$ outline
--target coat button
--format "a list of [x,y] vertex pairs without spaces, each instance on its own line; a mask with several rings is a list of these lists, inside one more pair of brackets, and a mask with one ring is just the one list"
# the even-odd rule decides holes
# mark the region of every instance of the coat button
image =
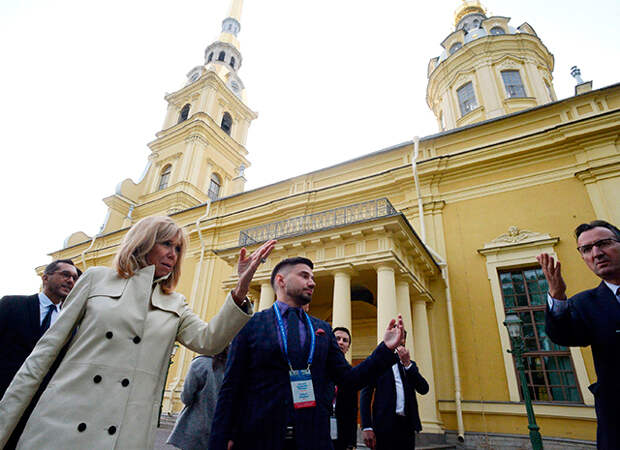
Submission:
[[107,431],[110,435],[114,435],[116,432],[116,427],[114,426],[110,426]]
[[122,380],[121,383],[123,387],[127,387],[130,383],[130,381],[126,378]]
[[77,429],[80,433],[81,432],[85,431],[87,427],[85,423],[80,423],[77,427]]
[[135,336],[133,339],[134,344],[139,344],[141,342],[141,338],[139,336]]
[[105,336],[106,336],[107,339],[112,339],[113,335],[113,332],[112,331],[108,331]]
[[99,375],[95,375],[93,379],[94,383],[100,383],[102,381],[102,377]]

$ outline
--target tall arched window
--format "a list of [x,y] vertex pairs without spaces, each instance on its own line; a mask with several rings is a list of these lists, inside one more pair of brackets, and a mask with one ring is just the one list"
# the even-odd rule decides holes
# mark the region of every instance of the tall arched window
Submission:
[[232,123],[232,119],[231,115],[227,112],[225,112],[222,118],[221,125],[221,129],[225,131],[226,133],[230,135],[231,133]]
[[472,82],[469,82],[457,89],[457,95],[462,116],[464,116],[477,107],[477,103],[473,86]]
[[220,176],[216,173],[212,173],[209,187],[208,192],[208,196],[211,200],[215,200],[219,197],[221,184],[221,180]]
[[164,168],[161,173],[160,181],[159,183],[158,190],[162,190],[166,188],[167,187],[171,172],[171,165],[169,164],[164,167]]
[[208,56],[207,63],[211,62],[213,59],[213,54],[214,56],[213,52],[210,52]]
[[503,70],[501,74],[505,87],[507,94],[509,98],[522,97],[526,97],[523,83],[520,74],[519,70]]
[[218,61],[225,61],[225,52],[223,51],[221,51],[218,56]]
[[186,104],[181,110],[178,121],[178,123],[180,123],[184,121],[188,118],[190,110],[190,104]]
[[235,67],[235,63],[236,61],[233,55],[230,60],[230,66],[234,69]]

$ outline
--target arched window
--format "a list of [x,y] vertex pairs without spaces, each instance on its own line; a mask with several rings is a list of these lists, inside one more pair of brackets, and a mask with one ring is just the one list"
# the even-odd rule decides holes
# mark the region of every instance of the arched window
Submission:
[[507,94],[509,98],[521,98],[526,96],[523,83],[518,70],[503,70],[501,74],[505,87]]
[[464,116],[477,107],[477,103],[473,86],[472,82],[469,82],[457,89],[457,95],[460,107],[461,115]]
[[207,63],[211,62],[213,60],[213,56],[214,56],[213,52],[210,52],[208,56]]
[[209,187],[208,192],[208,196],[211,200],[215,200],[219,197],[221,184],[221,180],[220,176],[216,173],[212,173]]
[[182,109],[179,116],[178,123],[180,123],[184,121],[188,118],[190,110],[190,104],[186,104]]
[[458,50],[462,47],[462,44],[459,42],[455,42],[450,48],[449,53],[452,54]]
[[218,61],[225,61],[225,52],[223,51],[221,51],[218,56]]
[[502,27],[496,26],[492,28],[491,29],[490,31],[491,35],[503,35],[505,34],[505,30]]
[[162,190],[166,188],[167,187],[171,172],[171,165],[169,164],[164,167],[164,168],[161,173],[160,181],[159,183],[158,190]]
[[230,60],[230,66],[234,69],[235,67],[235,63],[236,61],[233,55]]
[[225,112],[222,118],[221,125],[221,129],[224,130],[229,136],[231,133],[232,123],[232,119],[231,115],[227,112]]

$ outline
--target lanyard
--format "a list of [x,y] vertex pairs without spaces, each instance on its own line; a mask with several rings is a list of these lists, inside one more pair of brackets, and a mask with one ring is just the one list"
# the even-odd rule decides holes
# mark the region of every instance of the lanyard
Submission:
[[[275,312],[279,327],[283,345],[285,356],[290,367],[292,367],[288,356],[286,330],[285,330],[281,314],[277,305],[278,304],[273,303],[273,308]],[[308,358],[307,365],[309,369],[312,362],[315,348],[315,336],[313,327],[309,317],[306,312],[302,310],[307,322],[309,330],[311,344],[310,345],[310,352]]]

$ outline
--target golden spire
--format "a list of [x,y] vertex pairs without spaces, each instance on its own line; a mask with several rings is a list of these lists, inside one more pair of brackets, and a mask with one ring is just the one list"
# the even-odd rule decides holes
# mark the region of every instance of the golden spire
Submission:
[[455,28],[462,18],[469,14],[478,13],[486,15],[486,9],[482,5],[479,0],[462,0],[462,4],[456,9],[454,18],[454,22]]
[[234,18],[235,19],[239,22],[240,22],[242,10],[243,2],[243,0],[232,0],[230,8],[228,17]]

